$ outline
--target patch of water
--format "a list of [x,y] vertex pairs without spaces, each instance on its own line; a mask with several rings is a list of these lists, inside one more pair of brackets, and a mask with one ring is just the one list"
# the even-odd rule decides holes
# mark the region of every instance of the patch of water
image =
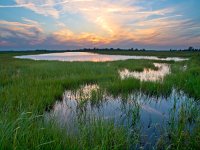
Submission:
[[91,99],[92,95],[93,92],[97,92],[99,90],[99,86],[96,84],[90,84],[88,85],[82,86],[79,90],[75,91],[73,91],[69,90],[64,93],[64,98],[66,99],[70,99],[83,100],[87,100]]
[[[116,126],[123,126],[127,128],[131,132],[137,126],[140,130],[140,134],[145,137],[145,141],[150,143],[151,145],[155,145],[162,133],[162,128],[163,130],[170,124],[172,124],[174,119],[178,121],[181,114],[181,110],[185,111],[184,109],[188,110],[188,113],[192,113],[189,109],[191,109],[197,105],[193,98],[186,97],[188,96],[182,92],[178,92],[177,90],[173,90],[171,94],[167,97],[159,96],[150,96],[140,92],[136,92],[131,94],[126,97],[120,96],[114,97],[105,93],[97,99],[94,95],[100,90],[98,85],[87,85],[82,87],[76,91],[77,92],[68,90],[63,95],[63,100],[59,102],[56,102],[52,110],[46,113],[46,118],[52,120],[56,121],[60,125],[67,128],[72,132],[78,128],[77,121],[81,120],[85,122],[89,121],[92,118],[100,118],[104,120],[113,120]],[[187,114],[183,117],[188,117],[187,115],[192,116],[192,114]],[[192,124],[190,121],[189,128]]]
[[182,69],[184,71],[186,71],[188,68],[187,64],[186,66],[185,64]]
[[172,61],[182,61],[189,60],[184,58],[174,57],[160,58],[153,56],[134,56],[116,55],[106,55],[94,53],[84,52],[64,52],[62,53],[50,53],[46,54],[30,55],[19,56],[15,56],[15,58],[27,59],[38,60],[50,60],[67,61],[71,62],[76,61],[83,61],[100,62],[115,61],[120,60],[137,59],[155,60]]
[[170,74],[170,66],[168,64],[162,63],[154,63],[154,66],[158,69],[156,70],[145,68],[142,72],[132,71],[132,72],[127,69],[125,69],[121,71],[119,71],[119,74],[122,80],[128,78],[134,78],[138,79],[142,81],[162,81],[166,75]]

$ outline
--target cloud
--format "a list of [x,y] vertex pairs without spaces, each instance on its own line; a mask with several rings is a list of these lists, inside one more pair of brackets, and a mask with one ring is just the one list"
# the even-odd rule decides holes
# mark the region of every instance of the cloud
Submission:
[[41,14],[45,16],[51,16],[55,18],[59,18],[60,14],[60,13],[65,11],[62,6],[66,4],[69,5],[72,3],[86,2],[90,2],[94,0],[15,0],[16,4],[17,5],[0,5],[0,8],[26,8],[31,10],[35,12],[36,13]]
[[[48,17],[56,22],[50,27],[57,30],[48,31],[48,36],[38,22],[27,18],[22,18],[22,22],[16,22],[0,21],[0,28],[2,40],[5,41],[10,38],[12,42],[16,39],[21,39],[32,45],[38,45],[42,44],[46,45],[62,45],[68,47],[70,46],[79,48],[80,47],[104,47],[109,46],[128,47],[136,45],[153,45],[157,46],[176,45],[197,44],[200,37],[199,22],[195,22],[194,20],[185,18],[184,15],[177,11],[177,6],[162,7],[155,9],[154,5],[161,2],[158,0],[154,1],[144,0],[70,0],[15,0],[17,5],[0,6],[2,8],[16,7],[29,9],[38,14]],[[95,30],[85,31],[84,25],[88,27],[95,26]],[[65,22],[69,17],[73,18],[67,23]],[[79,25],[73,27],[75,21],[79,23]]]
[[0,46],[8,46],[9,44],[9,42],[8,41],[0,40]]
[[18,22],[11,22],[3,20],[0,20],[0,38],[1,44],[8,45],[8,43],[11,43],[15,45],[21,45],[22,43],[27,44],[33,45],[35,44],[42,43],[44,40],[45,39],[44,32],[39,23],[35,21],[29,19],[23,18],[24,23]]
[[66,28],[63,29],[53,33],[52,37],[54,37],[54,39],[59,43],[63,43],[61,44],[68,43],[72,43],[80,45],[86,46],[86,42],[89,45],[97,46],[102,44],[106,44],[112,42],[109,39],[104,37],[98,36],[92,33],[87,33],[85,32],[78,34],[73,33],[73,32]]

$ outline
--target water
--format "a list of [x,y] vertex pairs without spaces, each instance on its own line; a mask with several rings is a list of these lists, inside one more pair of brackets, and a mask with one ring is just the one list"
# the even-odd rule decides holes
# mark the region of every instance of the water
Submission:
[[[63,100],[55,103],[54,107],[51,111],[46,113],[47,120],[52,120],[56,121],[59,125],[66,128],[69,132],[73,132],[77,130],[79,125],[75,124],[80,120],[86,122],[93,118],[101,119],[109,121],[114,121],[115,126],[123,126],[128,129],[129,133],[137,128],[144,142],[143,146],[146,149],[155,145],[157,141],[163,133],[163,132],[169,125],[173,123],[174,119],[175,119],[176,124],[181,116],[182,109],[184,113],[186,113],[184,117],[193,117],[192,113],[194,108],[200,106],[193,100],[195,99],[189,98],[185,93],[173,90],[171,94],[167,97],[159,96],[152,96],[146,95],[141,92],[136,92],[126,96],[120,96],[114,97],[103,92],[103,95],[98,85],[94,84],[95,85],[88,85],[82,86],[76,91],[67,90],[63,95]],[[192,122],[188,122],[189,129],[192,129]],[[191,111],[185,111],[190,109]]]
[[132,72],[127,69],[126,69],[119,71],[119,74],[122,80],[128,78],[132,78],[132,77],[140,80],[141,81],[154,81],[152,82],[159,81],[163,81],[164,77],[169,74],[170,74],[170,66],[168,64],[162,63],[154,63],[154,66],[158,69],[156,70],[145,68],[144,69],[142,72],[132,71]]
[[76,61],[83,61],[100,62],[115,61],[120,60],[137,59],[155,60],[172,61],[180,61],[189,60],[184,58],[174,57],[160,58],[153,56],[134,56],[116,55],[106,55],[94,53],[84,52],[65,52],[61,53],[51,53],[47,54],[31,55],[15,56],[15,58],[27,59],[38,60],[50,60],[67,61],[71,62]]

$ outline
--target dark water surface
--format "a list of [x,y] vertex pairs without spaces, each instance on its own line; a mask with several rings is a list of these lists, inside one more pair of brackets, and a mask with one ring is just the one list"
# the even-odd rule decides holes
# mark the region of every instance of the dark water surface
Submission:
[[[144,94],[141,92],[136,92],[126,96],[120,96],[114,97],[111,95],[99,93],[99,89],[98,85],[85,85],[75,92],[76,91],[66,91],[63,95],[63,100],[56,103],[51,111],[46,113],[46,118],[56,121],[60,126],[68,128],[72,132],[76,130],[78,127],[76,123],[79,120],[86,122],[92,118],[101,119],[107,121],[113,121],[116,126],[124,126],[130,132],[137,129],[142,137],[145,147],[150,147],[156,144],[156,142],[160,137],[165,129],[171,124],[179,120],[181,116],[182,111],[186,112],[184,117],[192,117],[191,115],[192,110],[199,105],[193,98],[189,98],[185,93],[174,90],[172,92],[168,97],[158,96],[151,96]],[[193,123],[192,121],[188,121],[188,128],[192,129]]]

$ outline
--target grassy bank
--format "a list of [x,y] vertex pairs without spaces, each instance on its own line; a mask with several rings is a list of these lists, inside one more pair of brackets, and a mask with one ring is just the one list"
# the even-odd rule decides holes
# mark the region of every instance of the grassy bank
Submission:
[[120,50],[96,50],[93,52],[102,54],[117,55],[127,55],[144,56],[156,56],[165,58],[166,57],[188,57],[200,55],[200,52],[196,51],[197,52],[180,51],[170,51],[172,52],[166,51],[134,51],[122,50],[124,51]]
[[[132,70],[142,70],[146,67],[156,69],[152,63],[156,61],[146,60],[133,60],[110,62],[95,63],[89,62],[68,62],[46,61],[38,61],[14,59],[13,56],[18,55],[28,54],[27,52],[13,53],[0,53],[0,119],[0,149],[130,149],[130,143],[139,142],[139,138],[134,137],[134,142],[130,140],[124,128],[116,128],[112,122],[95,121],[91,128],[85,126],[81,126],[81,135],[76,136],[69,135],[61,129],[56,128],[54,124],[49,124],[45,123],[42,115],[45,111],[50,109],[56,100],[60,100],[65,89],[74,89],[81,85],[88,83],[96,83],[109,92],[115,95],[122,93],[122,94],[131,92],[135,90],[141,90],[147,93],[157,95],[166,95],[170,93],[173,87],[181,90],[198,100],[200,99],[200,53],[176,52],[177,53],[164,52],[123,52],[115,51],[108,54],[141,55],[154,55],[162,57],[175,56],[187,57],[191,60],[184,62],[170,62],[172,69],[172,73],[166,77],[163,83],[159,83],[145,82],[141,84],[139,80],[133,79],[120,80],[117,70],[125,68]],[[183,134],[183,126],[174,129],[174,134],[168,144],[172,144],[171,149],[195,149],[200,147],[199,142],[200,142],[199,127],[194,130],[193,134]],[[183,65],[187,65],[187,70],[183,70]],[[100,51],[102,53],[109,53]]]

